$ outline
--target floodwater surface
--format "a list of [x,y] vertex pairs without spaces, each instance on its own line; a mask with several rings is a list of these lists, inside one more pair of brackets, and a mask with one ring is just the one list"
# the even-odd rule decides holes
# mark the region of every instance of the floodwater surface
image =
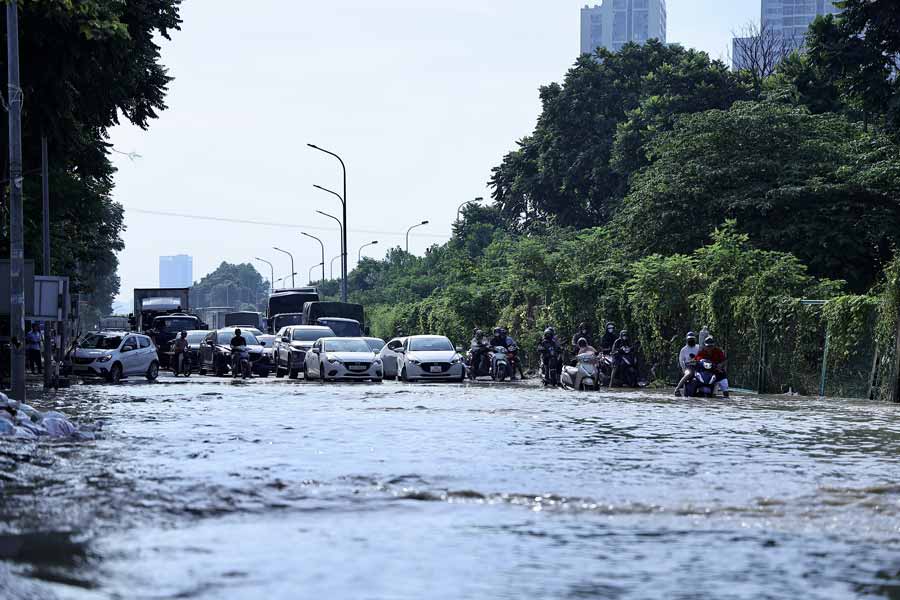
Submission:
[[283,381],[239,383],[195,376],[190,382],[78,387],[36,405],[61,410],[82,423],[103,424],[101,440],[83,443],[0,441],[0,598],[150,599],[295,598],[449,599],[529,598],[900,598],[900,426],[897,406],[791,397],[746,397],[728,401],[683,400],[649,392],[582,394],[524,386],[325,385]]

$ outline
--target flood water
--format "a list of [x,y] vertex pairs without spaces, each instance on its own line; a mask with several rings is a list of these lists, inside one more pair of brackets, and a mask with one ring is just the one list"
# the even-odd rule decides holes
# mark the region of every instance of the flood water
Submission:
[[0,442],[0,598],[205,598],[440,598],[900,598],[900,408],[890,405],[801,398],[736,397],[729,401],[685,400],[652,393],[587,394],[513,386],[322,385],[283,381],[239,383],[194,376],[189,383],[79,386],[37,405],[57,408],[85,423],[103,423],[102,439],[86,443]]

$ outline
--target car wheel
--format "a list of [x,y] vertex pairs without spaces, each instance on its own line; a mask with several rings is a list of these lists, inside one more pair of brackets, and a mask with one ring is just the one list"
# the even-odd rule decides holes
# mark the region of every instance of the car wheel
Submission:
[[267,369],[262,369],[258,374],[259,377],[264,379],[269,377],[270,371]]
[[158,377],[159,373],[159,363],[156,361],[152,361],[145,375],[146,379],[151,382],[155,381]]
[[223,377],[226,375],[227,370],[225,365],[224,360],[220,360],[215,363],[215,372],[216,376]]
[[321,362],[320,361],[319,370],[319,378],[321,383],[326,383],[325,370],[322,366]]
[[408,381],[405,367],[403,367],[400,371],[399,377],[400,381],[404,382]]
[[198,373],[199,375],[204,376],[207,374],[207,370],[201,366],[199,369]]
[[373,378],[372,383],[381,384],[383,383],[383,379],[374,379]]
[[122,379],[123,373],[121,364],[117,363],[112,366],[112,367],[108,376],[108,382],[115,384],[119,384]]

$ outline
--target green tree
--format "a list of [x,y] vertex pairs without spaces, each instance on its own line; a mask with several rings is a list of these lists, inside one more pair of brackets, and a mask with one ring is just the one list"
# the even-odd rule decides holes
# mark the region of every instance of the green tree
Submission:
[[876,279],[900,234],[900,205],[897,194],[900,165],[896,147],[881,135],[863,132],[862,127],[834,114],[812,115],[807,109],[772,103],[738,103],[728,111],[715,110],[681,117],[673,131],[658,134],[650,145],[651,165],[636,176],[622,211],[613,226],[632,255],[686,253],[708,242],[712,231],[727,218],[735,218],[744,232],[763,248],[793,253],[810,267],[814,274],[846,279],[854,289],[864,290]]
[[239,310],[265,311],[269,292],[269,284],[251,264],[234,264],[222,262],[216,270],[203,277],[199,282],[195,282],[191,290],[190,306],[199,307],[227,306]]

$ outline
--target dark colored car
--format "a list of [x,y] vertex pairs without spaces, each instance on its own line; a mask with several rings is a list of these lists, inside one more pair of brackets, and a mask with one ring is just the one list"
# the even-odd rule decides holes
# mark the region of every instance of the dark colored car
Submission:
[[[235,328],[227,328],[208,332],[199,350],[200,355],[199,370],[201,375],[212,373],[218,376],[224,376],[230,372],[232,356],[230,344],[235,332]],[[264,348],[252,333],[242,331],[242,335],[246,341],[253,373],[267,378],[273,367],[265,355]]]
[[168,368],[168,360],[170,356],[172,341],[183,331],[202,330],[205,326],[197,316],[184,314],[172,314],[174,315],[157,316],[152,321],[151,328],[145,332],[153,341],[157,348],[163,368]]

